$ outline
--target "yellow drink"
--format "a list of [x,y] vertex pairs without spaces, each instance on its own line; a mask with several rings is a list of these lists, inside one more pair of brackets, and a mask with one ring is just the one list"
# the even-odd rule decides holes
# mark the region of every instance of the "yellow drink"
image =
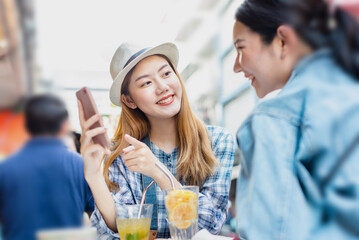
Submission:
[[178,229],[184,229],[188,228],[192,224],[192,220],[196,220],[198,218],[197,214],[198,210],[197,209],[198,197],[196,193],[189,190],[179,190],[174,190],[169,192],[165,198],[165,202],[168,213],[168,217],[169,221],[174,223]]
[[121,240],[148,240],[149,238],[150,227],[151,223],[151,219],[149,218],[143,218],[139,219],[135,218],[125,219],[119,219],[119,218],[116,220],[118,232],[120,236]]
[[166,190],[165,193],[166,193],[165,202],[168,218],[171,236],[171,239],[176,240],[184,240],[191,239],[198,230],[198,186],[185,186],[180,189],[174,190]]

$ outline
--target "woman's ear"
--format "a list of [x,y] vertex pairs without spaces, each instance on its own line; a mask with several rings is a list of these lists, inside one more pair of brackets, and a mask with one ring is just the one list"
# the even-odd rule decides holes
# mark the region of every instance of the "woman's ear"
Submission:
[[277,38],[279,42],[280,52],[280,58],[282,59],[286,58],[289,54],[293,54],[295,49],[297,49],[298,45],[298,37],[293,28],[287,25],[282,25],[278,27],[277,32]]
[[136,109],[137,107],[137,106],[130,96],[128,95],[122,94],[121,97],[122,102],[128,107],[132,109]]

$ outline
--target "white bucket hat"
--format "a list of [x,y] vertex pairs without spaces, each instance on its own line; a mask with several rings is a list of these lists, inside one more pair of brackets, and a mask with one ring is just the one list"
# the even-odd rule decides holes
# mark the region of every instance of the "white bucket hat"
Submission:
[[174,43],[167,42],[153,47],[147,47],[141,46],[128,42],[127,42],[120,45],[116,51],[111,61],[110,68],[110,72],[113,79],[113,82],[110,89],[110,99],[112,103],[118,106],[121,106],[121,87],[124,79],[130,70],[140,61],[145,58],[149,56],[158,54],[166,56],[171,62],[175,67],[177,67],[179,55],[177,47]]

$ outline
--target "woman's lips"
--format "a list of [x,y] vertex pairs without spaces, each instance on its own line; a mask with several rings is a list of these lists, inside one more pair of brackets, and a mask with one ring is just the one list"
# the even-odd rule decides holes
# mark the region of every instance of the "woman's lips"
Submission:
[[251,79],[250,77],[250,79],[252,87],[254,83],[256,78],[255,78],[253,75]]
[[248,75],[250,76],[245,75],[246,78],[251,81],[251,85],[253,85],[254,80],[255,82],[255,77],[252,75]]
[[174,100],[174,95],[171,95],[169,96],[164,99],[157,102],[157,104],[163,106],[171,104]]

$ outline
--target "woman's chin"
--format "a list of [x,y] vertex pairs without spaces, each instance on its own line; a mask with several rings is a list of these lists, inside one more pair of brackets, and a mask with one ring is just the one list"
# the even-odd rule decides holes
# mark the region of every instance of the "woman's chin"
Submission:
[[259,89],[254,88],[255,92],[257,97],[261,99],[262,98],[266,96],[264,95],[268,94],[264,92],[259,90]]

